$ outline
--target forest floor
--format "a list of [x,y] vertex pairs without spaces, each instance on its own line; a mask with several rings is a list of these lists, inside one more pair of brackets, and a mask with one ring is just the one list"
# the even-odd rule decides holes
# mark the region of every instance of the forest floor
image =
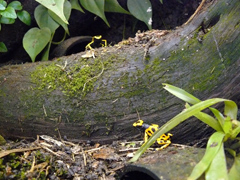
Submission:
[[[115,141],[110,144],[103,145],[89,141],[85,142],[73,142],[69,141],[65,138],[56,140],[58,139],[45,135],[37,137],[35,141],[22,140],[17,142],[15,141],[9,141],[4,145],[0,146],[0,179],[48,179],[52,180],[65,179],[82,179],[89,180],[98,179],[107,180],[118,179],[118,178],[127,162],[133,156],[134,152],[138,150],[141,145],[142,141],[134,141],[130,142],[122,141]],[[145,155],[154,151],[150,149]]]
[[[45,135],[37,136],[36,141],[21,140],[17,142],[15,141],[7,141],[6,144],[0,146],[0,179],[36,179],[40,180],[43,179],[56,180],[65,179],[82,180],[80,179],[89,180],[109,180],[120,179],[120,177],[123,173],[124,167],[133,156],[135,152],[139,149],[143,141],[133,141],[129,142],[125,141],[114,141],[109,144],[103,144],[95,143],[90,141],[80,142],[68,140],[66,137],[60,138],[55,138]],[[183,148],[191,146],[175,144],[171,144],[172,147],[162,150],[161,153],[170,154],[172,153],[174,147]],[[140,157],[143,158],[156,152],[154,148],[150,148]]]

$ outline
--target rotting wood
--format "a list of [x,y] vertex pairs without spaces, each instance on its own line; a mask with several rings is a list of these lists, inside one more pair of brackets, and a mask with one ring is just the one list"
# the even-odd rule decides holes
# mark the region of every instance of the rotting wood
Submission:
[[[5,137],[22,138],[45,134],[53,136],[58,135],[56,128],[60,130],[61,134],[73,139],[81,139],[99,141],[111,141],[115,139],[130,139],[136,132],[131,124],[138,118],[137,110],[144,121],[161,125],[183,110],[183,103],[162,89],[162,83],[169,83],[182,88],[201,99],[206,99],[212,97],[230,98],[239,103],[240,81],[239,69],[240,59],[240,39],[239,32],[240,4],[238,0],[221,0],[214,3],[203,12],[197,15],[188,25],[180,27],[161,37],[155,36],[158,31],[148,31],[142,38],[147,42],[131,39],[112,47],[96,49],[96,59],[83,59],[81,53],[59,58],[53,61],[10,66],[5,66],[0,69],[0,133]],[[196,120],[192,119],[187,121],[173,130],[173,142],[184,143],[190,143],[197,139],[205,138],[209,133],[210,128]],[[91,78],[99,74],[102,70],[101,61],[104,65],[104,70],[99,77],[88,82],[83,94],[81,88],[77,89],[72,84],[78,78],[84,77],[80,74],[76,75],[83,68],[91,73],[85,80],[84,84]],[[41,82],[36,86],[37,80],[41,80],[53,72],[52,84],[41,84]],[[154,44],[148,49],[148,57],[144,58],[144,49],[149,40],[154,40]],[[64,66],[67,61],[67,67],[63,70],[56,65]],[[55,90],[51,91],[58,82],[64,91],[58,85]],[[35,75],[35,81],[30,77]],[[66,94],[69,88],[70,94]],[[41,69],[45,71],[40,74]]]

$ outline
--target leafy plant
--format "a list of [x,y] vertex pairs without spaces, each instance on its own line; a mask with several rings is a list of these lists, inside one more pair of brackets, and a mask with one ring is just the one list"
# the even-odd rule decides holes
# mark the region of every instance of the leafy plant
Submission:
[[[2,24],[13,24],[17,18],[21,20],[24,23],[28,25],[32,24],[31,23],[31,19],[30,15],[27,11],[23,10],[23,6],[22,8],[21,2],[17,1],[13,1],[8,4],[7,5],[7,1],[1,0],[0,1],[0,30],[1,32]],[[7,52],[7,48],[5,44],[2,42],[0,42],[0,52]]]
[[[188,180],[198,179],[201,175],[205,173],[205,180],[219,179],[223,179],[225,180],[230,179],[232,180],[240,178],[240,156],[239,151],[240,143],[238,135],[240,131],[240,123],[237,119],[238,108],[235,102],[226,99],[216,98],[206,100],[202,101],[185,91],[181,89],[171,85],[167,84],[163,84],[165,89],[174,95],[186,102],[186,109],[163,125],[136,153],[134,157],[129,161],[132,162],[136,161],[147,148],[151,146],[160,135],[169,131],[179,124],[184,121],[189,117],[194,116],[214,129],[216,132],[212,134],[208,141],[206,150],[205,154],[202,159],[194,168]],[[234,158],[234,162],[229,172],[228,173],[226,162],[225,153],[224,149],[228,151]],[[215,104],[220,102],[224,102],[224,115],[219,111],[211,106]],[[214,116],[214,117],[201,111],[207,108],[210,109]]]
[[[38,24],[39,28],[33,28],[28,31],[25,35],[23,39],[23,46],[26,51],[29,55],[32,61],[34,62],[38,54],[42,52],[41,60],[48,60],[49,56],[49,52],[53,37],[57,28],[61,27],[65,29],[65,34],[63,40],[65,39],[65,35],[68,34],[69,36],[68,24],[68,20],[70,16],[72,8],[73,9],[80,11],[84,13],[84,9],[98,16],[109,26],[110,26],[105,15],[105,12],[113,12],[118,13],[131,14],[137,18],[145,23],[150,30],[152,27],[152,8],[151,4],[149,0],[144,0],[140,1],[136,0],[128,0],[127,5],[130,13],[124,9],[120,6],[117,0],[72,0],[68,1],[64,0],[51,0],[53,1],[45,0],[35,0],[41,4],[35,9],[34,16]],[[47,31],[48,31],[46,36],[42,36],[40,35]],[[50,30],[50,37],[49,32],[46,28]],[[36,33],[39,36],[35,36]],[[159,1],[162,3],[162,0]]]

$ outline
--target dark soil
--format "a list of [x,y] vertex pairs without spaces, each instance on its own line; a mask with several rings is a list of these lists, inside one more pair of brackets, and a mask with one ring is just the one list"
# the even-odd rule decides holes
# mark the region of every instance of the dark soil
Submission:
[[[95,142],[87,141],[69,140],[65,137],[61,138],[53,138],[46,135],[36,137],[38,138],[34,141],[21,140],[17,142],[15,141],[9,141],[4,145],[0,146],[0,179],[6,180],[9,179],[21,179],[25,180],[30,179],[47,179],[51,180],[70,179],[99,180],[97,179],[111,180],[118,179],[128,161],[140,147],[143,141],[135,141],[127,142],[126,140],[120,141],[114,141],[110,144],[105,144],[103,145]],[[143,158],[157,151],[154,147],[149,149],[141,156]],[[170,147],[172,146],[184,148],[188,146],[185,145],[171,144]],[[194,146],[199,146],[199,141]],[[167,148],[160,151],[168,151]]]

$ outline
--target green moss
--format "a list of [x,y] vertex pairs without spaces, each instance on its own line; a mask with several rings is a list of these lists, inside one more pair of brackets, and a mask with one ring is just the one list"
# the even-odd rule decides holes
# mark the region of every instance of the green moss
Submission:
[[6,140],[0,135],[0,145],[2,145],[6,144]]
[[103,66],[100,59],[94,59],[91,61],[86,61],[82,59],[81,60],[82,63],[77,63],[69,67],[64,65],[56,64],[61,62],[54,62],[50,64],[44,64],[40,65],[32,72],[31,77],[31,81],[36,84],[36,89],[50,91],[50,92],[57,89],[62,91],[65,95],[70,96],[84,96],[93,89],[94,82],[98,79],[97,77],[103,70]]

